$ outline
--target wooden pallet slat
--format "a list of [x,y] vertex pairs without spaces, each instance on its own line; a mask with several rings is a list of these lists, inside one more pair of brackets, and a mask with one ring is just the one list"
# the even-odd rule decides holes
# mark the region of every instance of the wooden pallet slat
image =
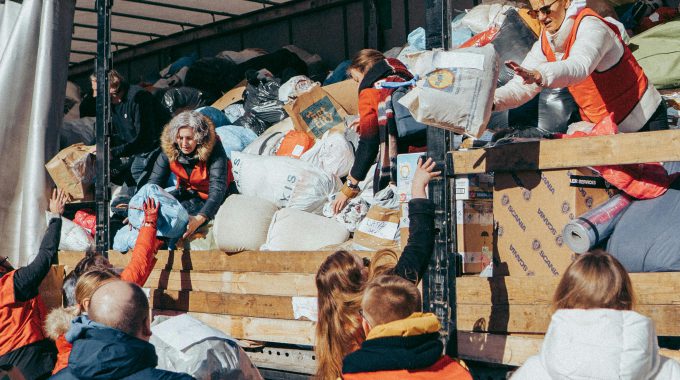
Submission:
[[561,169],[603,165],[643,163],[648,162],[680,161],[680,131],[675,130],[635,133],[626,133],[609,136],[600,136],[559,140],[546,140],[508,144],[493,148],[453,152],[454,173],[461,174],[484,173],[494,171],[511,171]]

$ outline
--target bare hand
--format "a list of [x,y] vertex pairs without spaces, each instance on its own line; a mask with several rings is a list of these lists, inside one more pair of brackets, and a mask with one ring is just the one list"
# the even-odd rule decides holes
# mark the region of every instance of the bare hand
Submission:
[[441,171],[434,171],[436,164],[430,157],[423,164],[423,157],[419,158],[417,167],[412,182],[412,198],[427,198],[426,191],[427,186],[431,179],[435,178],[441,175]]
[[360,120],[358,118],[354,120],[353,120],[349,126],[350,129],[358,133],[359,131]]
[[206,218],[202,215],[198,215],[194,216],[189,216],[189,220],[186,231],[182,238],[186,239],[192,235],[206,220]]
[[540,73],[536,70],[529,70],[521,66],[513,61],[506,61],[505,64],[514,71],[516,75],[521,76],[525,84],[540,84],[542,81],[542,77]]
[[49,202],[49,211],[55,214],[61,215],[64,213],[65,205],[68,199],[68,195],[61,189],[53,189],[52,196]]
[[342,193],[338,193],[335,199],[332,204],[332,209],[334,214],[337,214],[344,209],[344,208],[347,204],[349,200],[349,199],[346,195]]

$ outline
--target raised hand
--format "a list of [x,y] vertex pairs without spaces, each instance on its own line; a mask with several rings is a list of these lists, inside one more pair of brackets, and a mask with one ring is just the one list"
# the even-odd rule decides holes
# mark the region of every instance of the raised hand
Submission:
[[65,205],[68,199],[68,195],[61,189],[57,189],[55,188],[52,193],[51,199],[49,201],[49,212],[60,215],[64,214]]

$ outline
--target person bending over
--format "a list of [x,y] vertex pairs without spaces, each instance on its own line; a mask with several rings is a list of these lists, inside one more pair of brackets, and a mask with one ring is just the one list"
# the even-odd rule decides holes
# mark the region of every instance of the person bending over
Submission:
[[228,195],[228,187],[231,180],[231,164],[227,157],[226,153],[215,132],[215,127],[208,117],[196,111],[185,111],[174,117],[164,128],[161,139],[162,152],[155,164],[149,183],[165,187],[171,172],[177,177],[177,187],[171,193],[188,211],[190,218],[184,238],[188,237],[195,232],[197,228],[213,218]]
[[410,221],[408,242],[398,260],[395,252],[387,250],[378,251],[370,261],[348,251],[338,251],[328,256],[321,265],[316,275],[316,283],[318,295],[318,320],[316,328],[316,342],[315,351],[319,362],[317,377],[321,379],[335,379],[341,375],[342,359],[349,353],[358,349],[365,338],[361,325],[361,297],[366,283],[376,276],[387,273],[398,275],[414,283],[418,283],[426,271],[434,246],[434,204],[426,198],[426,187],[430,180],[441,173],[433,171],[436,164],[429,158],[425,163],[419,160],[412,186],[413,199],[409,203],[409,217]]
[[618,261],[608,253],[597,251],[580,256],[568,267],[558,285],[553,297],[553,315],[539,355],[531,356],[513,376],[512,380],[535,379],[680,379],[680,363],[660,356],[653,320],[633,311],[635,303],[635,296],[629,275]]
[[139,286],[125,281],[112,281],[101,286],[93,293],[89,306],[88,323],[75,324],[68,333],[74,337],[73,346],[68,366],[51,378],[53,379],[194,379],[190,375],[155,369],[158,361],[154,346],[148,342],[151,335],[149,304],[146,295]]
[[422,312],[422,298],[415,284],[398,276],[387,275],[378,277],[367,284],[362,300],[362,325],[366,338],[360,349],[348,355],[343,361],[342,377],[346,380],[380,379],[411,379],[472,380],[470,373],[457,362],[442,353],[444,349],[439,332],[441,327],[435,314]]
[[55,363],[56,349],[53,342],[47,338],[42,325],[47,313],[46,307],[39,294],[39,286],[47,275],[52,264],[56,263],[62,223],[61,219],[68,196],[61,190],[54,190],[49,203],[50,219],[37,256],[29,265],[15,270],[5,257],[0,257],[0,366],[10,365],[16,367],[28,379],[43,379],[48,377]]

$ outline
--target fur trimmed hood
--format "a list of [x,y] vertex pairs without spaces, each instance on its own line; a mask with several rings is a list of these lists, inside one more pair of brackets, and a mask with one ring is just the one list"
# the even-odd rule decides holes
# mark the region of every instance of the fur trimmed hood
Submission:
[[[177,129],[175,129],[170,122],[164,128],[161,137],[161,148],[168,158],[170,162],[176,161],[180,155],[180,151],[175,142],[176,136],[172,131]],[[208,123],[209,127],[208,132],[204,140],[198,144],[195,152],[197,157],[200,161],[207,162],[211,155],[214,147],[217,141],[217,137],[214,125],[208,118]]]
[[75,305],[71,307],[63,308],[56,308],[49,313],[45,321],[45,331],[50,339],[55,340],[60,336],[65,334],[69,329],[71,325],[71,321],[78,315],[78,309]]

